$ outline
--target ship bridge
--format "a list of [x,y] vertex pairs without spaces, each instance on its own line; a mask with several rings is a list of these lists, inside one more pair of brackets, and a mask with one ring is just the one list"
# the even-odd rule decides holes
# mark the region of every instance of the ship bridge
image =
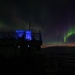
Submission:
[[22,30],[16,30],[17,36],[18,37],[22,37],[24,34],[24,39],[27,40],[32,40],[32,32],[29,30],[26,31]]
[[0,45],[3,45],[8,46],[6,45],[10,46],[9,45],[13,46],[17,45],[15,46],[19,46],[23,44],[23,45],[27,47],[31,47],[35,46],[37,48],[38,45],[40,47],[42,44],[42,40],[40,31],[37,33],[35,33],[30,30],[17,30],[13,32],[0,32]]

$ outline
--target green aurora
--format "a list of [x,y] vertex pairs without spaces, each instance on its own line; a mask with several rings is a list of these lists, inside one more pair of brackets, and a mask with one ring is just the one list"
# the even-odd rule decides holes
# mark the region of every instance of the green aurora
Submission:
[[73,28],[70,28],[66,34],[64,36],[64,43],[65,43],[68,37],[74,34],[75,34],[75,27],[71,27]]

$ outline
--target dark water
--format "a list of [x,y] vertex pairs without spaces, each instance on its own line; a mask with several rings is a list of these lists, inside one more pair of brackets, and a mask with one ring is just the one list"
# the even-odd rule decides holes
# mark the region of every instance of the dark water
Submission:
[[[44,52],[47,57],[48,61],[48,69],[50,73],[52,72],[53,71],[52,75],[54,72],[55,74],[53,75],[75,75],[75,47],[52,47],[50,48],[44,49]],[[50,71],[51,69],[51,72]]]
[[[0,59],[0,63],[1,73],[4,75],[6,74],[11,75],[20,75],[18,74],[23,75],[27,75],[31,74],[36,75],[75,75],[75,47],[53,47],[42,49],[40,50],[42,51],[28,52],[26,53],[25,51],[25,55],[21,56],[20,55],[20,49],[15,48],[15,49],[13,48],[8,48],[10,49],[6,48],[2,48],[1,46],[1,48],[0,51],[1,49],[0,55],[1,53]],[[16,50],[16,53],[15,51]]]
[[10,47],[0,47],[0,66],[1,72],[3,75],[7,74],[12,75],[16,75],[14,74],[19,75],[31,75],[29,74],[38,75],[44,75],[45,73],[45,65],[44,67],[46,60],[45,56],[46,55],[42,54],[41,50],[39,53],[38,51],[36,52],[27,51],[26,49],[25,55],[23,52],[24,55],[20,54],[21,53],[21,49]]

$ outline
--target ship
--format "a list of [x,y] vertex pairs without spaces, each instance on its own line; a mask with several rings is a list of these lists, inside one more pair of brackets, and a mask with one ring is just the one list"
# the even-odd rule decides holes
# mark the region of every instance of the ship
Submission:
[[37,32],[32,31],[30,28],[30,25],[28,30],[24,30],[20,29],[22,30],[18,29],[20,30],[10,31],[4,32],[0,32],[0,46],[5,47],[6,46],[7,47],[11,47],[16,48],[21,50],[21,54],[23,54],[27,51],[28,52],[40,51],[41,50],[42,40],[41,31],[40,30]]

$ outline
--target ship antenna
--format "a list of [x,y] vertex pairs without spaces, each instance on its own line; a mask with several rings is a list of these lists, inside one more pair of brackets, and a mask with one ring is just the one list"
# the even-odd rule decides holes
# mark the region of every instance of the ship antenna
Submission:
[[29,21],[29,29],[30,31],[31,24]]

